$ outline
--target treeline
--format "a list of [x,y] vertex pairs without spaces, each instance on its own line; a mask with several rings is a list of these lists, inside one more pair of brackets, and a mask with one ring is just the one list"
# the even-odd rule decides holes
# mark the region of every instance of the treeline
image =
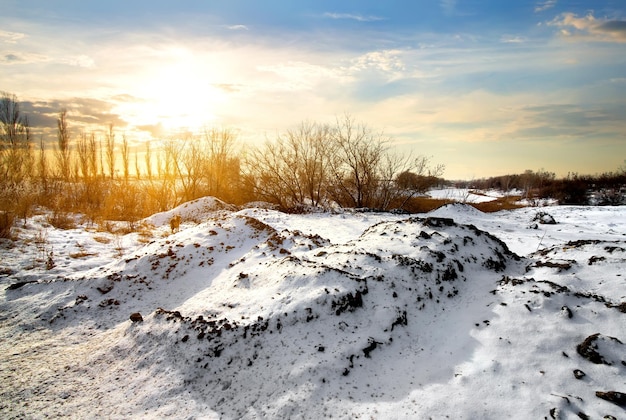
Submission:
[[245,147],[239,143],[235,131],[227,129],[207,129],[193,136],[153,142],[133,148],[124,134],[119,135],[111,125],[102,133],[86,132],[72,133],[70,115],[63,109],[57,119],[57,139],[51,151],[40,138],[36,143],[27,116],[21,110],[16,95],[0,93],[0,236],[8,237],[15,218],[26,219],[37,205],[51,210],[50,222],[58,226],[71,223],[70,212],[81,213],[92,223],[103,224],[108,220],[126,221],[131,230],[139,219],[156,212],[167,210],[183,202],[204,196],[213,196],[236,205],[258,200],[272,203],[286,211],[300,211],[310,206],[368,207],[385,210],[406,205],[411,198],[439,182],[444,169],[442,165],[432,165],[427,157],[402,157],[390,152],[390,139],[347,116],[338,118],[335,125],[306,122],[256,147]]
[[561,204],[584,205],[621,205],[626,204],[626,162],[623,167],[615,171],[594,175],[581,175],[573,172],[562,178],[556,178],[554,173],[542,170],[536,171],[528,170],[521,174],[506,175],[477,180],[470,182],[468,187],[478,189],[495,189],[503,191],[510,191],[515,190],[519,191],[522,197],[530,200],[548,198],[555,199]]

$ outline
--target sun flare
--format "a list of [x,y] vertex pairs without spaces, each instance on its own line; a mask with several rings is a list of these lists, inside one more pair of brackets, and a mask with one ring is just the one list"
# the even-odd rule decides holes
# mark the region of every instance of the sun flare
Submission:
[[156,126],[160,127],[164,134],[180,131],[197,131],[203,127],[214,124],[219,117],[219,109],[225,98],[225,93],[212,84],[210,74],[207,74],[201,66],[196,66],[192,59],[184,59],[152,71],[140,76],[133,96],[139,99],[135,102],[125,104],[127,116],[130,124],[136,127]]

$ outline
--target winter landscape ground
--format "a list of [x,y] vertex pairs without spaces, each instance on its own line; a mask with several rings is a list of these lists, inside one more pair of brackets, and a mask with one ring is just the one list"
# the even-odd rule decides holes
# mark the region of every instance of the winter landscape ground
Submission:
[[[4,418],[242,418],[519,419],[626,418],[626,207],[530,207],[487,214],[465,204],[450,204],[427,214],[405,215],[348,211],[291,215],[255,206],[239,209],[206,197],[146,219],[140,232],[115,235],[80,223],[76,229],[60,230],[48,225],[45,213],[28,219],[14,231],[18,240],[2,244],[0,257],[0,416]],[[176,214],[183,218],[179,230],[171,233],[169,221]]]

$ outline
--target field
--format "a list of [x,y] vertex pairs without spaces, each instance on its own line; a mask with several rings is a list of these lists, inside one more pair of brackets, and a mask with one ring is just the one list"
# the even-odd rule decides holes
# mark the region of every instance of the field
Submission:
[[[486,214],[466,204],[449,204],[428,213],[410,215],[345,211],[293,215],[258,207],[236,208],[213,198],[202,198],[140,221],[141,230],[129,234],[96,229],[75,216],[76,228],[61,230],[49,225],[46,212],[28,218],[14,230],[18,240],[2,242],[0,268],[0,418],[34,418],[466,418],[624,418],[626,401],[626,207],[551,206],[518,208]],[[180,214],[181,227],[172,229],[170,219]]]

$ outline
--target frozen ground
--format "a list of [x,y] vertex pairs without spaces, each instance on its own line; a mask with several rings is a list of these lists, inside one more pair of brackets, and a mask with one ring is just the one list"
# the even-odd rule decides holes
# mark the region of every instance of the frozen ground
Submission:
[[[416,217],[371,213],[290,215],[253,208],[238,211],[210,197],[147,219],[153,226],[138,233],[118,236],[84,227],[60,231],[48,225],[43,214],[28,220],[17,232],[19,240],[0,249],[0,418],[436,418],[472,419],[531,418],[626,418],[626,362],[626,207],[568,207],[526,208],[487,215],[459,203]],[[184,218],[179,232],[171,233],[168,220],[177,213]],[[547,225],[534,220],[540,211],[549,213],[557,223]],[[143,321],[131,322],[129,316],[139,312]]]

